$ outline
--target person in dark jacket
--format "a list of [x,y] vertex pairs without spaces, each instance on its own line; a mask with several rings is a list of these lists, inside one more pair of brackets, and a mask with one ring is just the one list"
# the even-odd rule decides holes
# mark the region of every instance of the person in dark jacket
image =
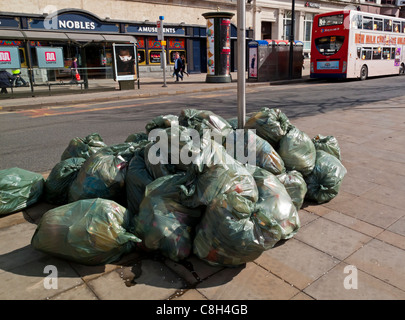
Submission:
[[8,72],[4,70],[0,70],[0,82],[1,94],[6,94],[8,93],[7,88],[12,86],[12,81],[14,81],[15,77],[11,74]]
[[179,55],[179,52],[176,52],[175,55],[174,68],[174,72],[176,76],[176,80],[174,81],[178,82],[179,80],[179,76],[183,81],[183,77],[180,72],[181,72],[183,66],[182,61]]

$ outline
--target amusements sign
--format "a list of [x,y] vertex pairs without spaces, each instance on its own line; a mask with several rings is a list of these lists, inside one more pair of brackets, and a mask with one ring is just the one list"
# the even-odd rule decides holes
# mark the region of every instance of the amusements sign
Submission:
[[18,47],[12,46],[0,46],[0,69],[19,69],[21,65],[20,62],[19,51]]

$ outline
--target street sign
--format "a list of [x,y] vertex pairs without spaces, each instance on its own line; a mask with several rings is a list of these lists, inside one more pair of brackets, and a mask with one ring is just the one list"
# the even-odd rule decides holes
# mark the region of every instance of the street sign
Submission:
[[158,20],[157,23],[157,39],[161,41],[162,40],[164,40],[163,27],[163,22],[162,20]]

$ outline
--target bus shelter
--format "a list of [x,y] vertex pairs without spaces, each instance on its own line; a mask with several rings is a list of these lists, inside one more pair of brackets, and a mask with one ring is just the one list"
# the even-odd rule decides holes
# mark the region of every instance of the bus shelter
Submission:
[[[290,42],[286,40],[256,40],[248,43],[248,81],[253,82],[257,82],[288,79],[289,77]],[[293,79],[298,79],[302,77],[303,55],[303,44],[299,41],[295,41],[293,45]]]

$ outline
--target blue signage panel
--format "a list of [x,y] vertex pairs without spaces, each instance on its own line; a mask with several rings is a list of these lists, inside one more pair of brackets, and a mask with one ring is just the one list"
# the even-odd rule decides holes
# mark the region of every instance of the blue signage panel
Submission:
[[21,64],[18,47],[14,46],[0,46],[0,69],[20,69]]
[[20,27],[20,23],[18,18],[14,18],[0,17],[0,28],[18,28]]
[[[125,31],[128,33],[132,33],[156,35],[157,33],[157,27],[155,26],[139,25],[135,25],[129,24],[131,25],[125,25]],[[176,27],[164,26],[163,30],[164,34],[169,36],[172,35],[185,35],[185,29],[181,27]]]
[[339,69],[339,61],[318,61],[317,64],[317,69],[320,70],[335,70]]
[[28,20],[28,24],[30,29],[38,29],[71,31],[92,32],[110,32],[119,33],[119,24],[111,23],[105,23],[98,20],[88,15],[76,13],[65,13],[61,14],[52,14],[48,16],[44,19],[39,19],[33,18]]

